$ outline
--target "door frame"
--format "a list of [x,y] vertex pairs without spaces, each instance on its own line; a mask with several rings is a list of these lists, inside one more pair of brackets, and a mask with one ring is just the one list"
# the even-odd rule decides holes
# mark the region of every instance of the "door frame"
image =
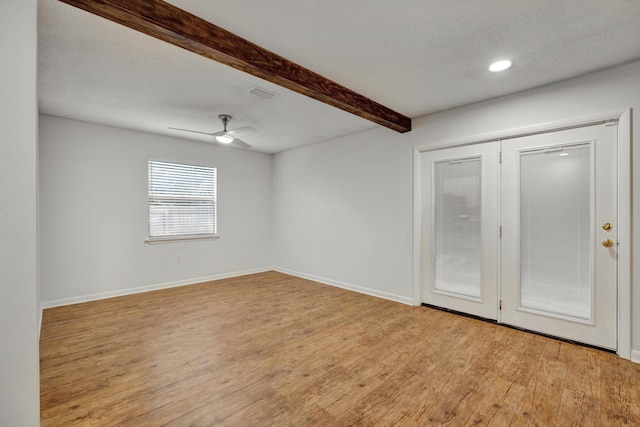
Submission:
[[544,123],[481,134],[430,144],[421,145],[414,148],[414,195],[413,254],[413,304],[417,306],[421,305],[421,270],[422,248],[421,243],[422,228],[429,224],[422,224],[421,210],[428,201],[422,199],[422,186],[424,173],[421,166],[421,154],[429,151],[519,137],[617,121],[618,165],[617,177],[618,195],[618,227],[617,302],[617,353],[619,357],[631,360],[631,189],[631,108],[621,111],[607,112]]

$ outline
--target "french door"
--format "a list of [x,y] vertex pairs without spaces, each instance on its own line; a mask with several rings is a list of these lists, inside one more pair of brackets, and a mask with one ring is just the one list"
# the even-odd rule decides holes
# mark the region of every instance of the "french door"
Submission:
[[423,302],[543,333],[611,349],[616,349],[617,269],[617,164],[617,132],[615,126],[596,125],[499,141],[421,153],[421,296]]
[[606,348],[616,349],[617,289],[616,271],[617,245],[617,150],[615,126],[598,125],[513,139],[503,143],[501,197],[502,226],[501,255],[502,303],[501,322]]
[[496,238],[498,231],[498,141],[446,149],[423,153],[421,170],[424,171],[421,252],[425,255],[421,262],[422,300],[426,303],[495,320],[498,314],[498,290],[496,285],[498,276],[498,242]]

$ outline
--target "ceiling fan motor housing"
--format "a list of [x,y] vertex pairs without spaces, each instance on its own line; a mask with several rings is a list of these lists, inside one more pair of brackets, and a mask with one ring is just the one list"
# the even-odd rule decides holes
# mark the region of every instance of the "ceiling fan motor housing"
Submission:
[[227,124],[231,121],[232,117],[232,116],[224,114],[220,114],[218,117],[221,119],[224,127],[224,130],[226,133],[227,129]]

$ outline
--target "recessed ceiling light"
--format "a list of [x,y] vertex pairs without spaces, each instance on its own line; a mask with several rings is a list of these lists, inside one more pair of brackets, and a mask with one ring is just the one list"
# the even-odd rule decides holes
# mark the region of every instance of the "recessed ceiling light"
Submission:
[[567,156],[570,154],[567,152],[563,152],[558,154],[560,155],[558,156]]
[[495,72],[503,71],[511,67],[512,63],[510,60],[503,60],[492,63],[489,68],[490,71]]

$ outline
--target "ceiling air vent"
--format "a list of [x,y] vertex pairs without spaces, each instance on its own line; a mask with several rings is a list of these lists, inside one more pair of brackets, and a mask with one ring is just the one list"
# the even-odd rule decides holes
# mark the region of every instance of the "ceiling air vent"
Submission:
[[269,100],[278,96],[278,94],[269,91],[258,87],[253,87],[252,89],[248,91],[248,93],[258,98],[265,100]]

